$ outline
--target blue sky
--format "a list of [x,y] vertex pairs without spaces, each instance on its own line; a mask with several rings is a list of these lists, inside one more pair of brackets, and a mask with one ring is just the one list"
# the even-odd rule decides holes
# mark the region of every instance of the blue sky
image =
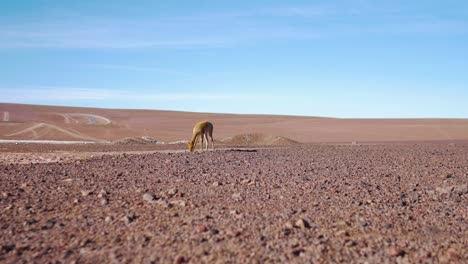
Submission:
[[83,1],[17,0],[0,2],[0,102],[119,108],[133,108],[234,113],[306,115],[351,118],[355,117],[410,118],[422,117],[451,118],[468,118],[468,1],[345,0],[323,1],[118,1]]

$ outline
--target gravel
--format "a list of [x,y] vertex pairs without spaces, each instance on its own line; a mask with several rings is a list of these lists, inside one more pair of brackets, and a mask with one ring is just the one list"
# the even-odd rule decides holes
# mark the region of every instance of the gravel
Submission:
[[43,164],[11,162],[0,166],[0,263],[41,263],[56,262],[97,263],[119,262],[128,263],[214,263],[221,262],[244,263],[282,263],[341,262],[350,263],[423,262],[467,263],[468,259],[468,205],[467,201],[468,167],[468,146],[463,144],[396,144],[392,145],[301,145],[292,147],[251,151],[219,151],[200,153],[161,153],[102,155],[80,160],[71,159]]

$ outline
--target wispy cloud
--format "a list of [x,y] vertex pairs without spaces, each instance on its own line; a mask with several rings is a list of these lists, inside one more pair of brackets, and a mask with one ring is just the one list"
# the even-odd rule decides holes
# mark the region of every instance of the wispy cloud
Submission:
[[9,23],[0,25],[0,48],[84,48],[107,49],[172,48],[227,47],[241,44],[279,39],[295,39],[302,38],[307,39],[320,37],[318,32],[294,27],[289,25],[271,21],[271,17],[313,17],[331,13],[326,8],[313,6],[311,7],[295,7],[263,8],[243,10],[193,14],[167,17],[143,18],[119,18],[86,16],[66,12],[62,15],[57,15],[30,22]]
[[417,33],[452,34],[467,33],[467,21],[426,17],[421,18],[418,14],[406,17],[398,10],[389,11],[371,7],[365,0],[364,3],[342,7],[321,5],[269,7],[253,9],[193,14],[168,17],[161,16],[153,18],[119,18],[84,16],[70,14],[40,19],[31,22],[1,23],[0,28],[0,48],[50,48],[115,49],[172,48],[229,47],[248,44],[263,44],[278,41],[313,40],[330,36],[348,36],[351,31],[357,34],[406,34]]
[[25,102],[54,101],[77,101],[81,100],[98,101],[109,101],[128,100],[145,102],[152,101],[178,101],[195,100],[206,101],[215,100],[219,101],[271,99],[277,98],[282,98],[285,96],[260,93],[246,93],[212,92],[203,91],[197,92],[182,92],[170,93],[148,92],[124,90],[116,90],[101,88],[58,87],[54,86],[29,86],[20,88],[0,88],[2,95],[2,101],[7,102]]
[[84,65],[90,67],[104,69],[122,71],[126,71],[147,72],[151,72],[165,74],[183,76],[193,76],[193,75],[178,71],[155,67],[137,66],[130,65],[108,64],[90,64],[88,65]]

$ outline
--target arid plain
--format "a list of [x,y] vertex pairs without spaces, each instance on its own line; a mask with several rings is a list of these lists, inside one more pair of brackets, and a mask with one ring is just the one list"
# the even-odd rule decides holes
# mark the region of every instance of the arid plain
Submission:
[[[219,114],[144,110],[125,110],[0,104],[0,263],[39,263],[50,262],[73,263],[325,263],[331,262],[464,263],[468,262],[468,119],[346,119],[315,117]],[[194,123],[201,120],[210,120],[214,125],[215,151],[190,153],[186,151],[186,141],[190,139]]]

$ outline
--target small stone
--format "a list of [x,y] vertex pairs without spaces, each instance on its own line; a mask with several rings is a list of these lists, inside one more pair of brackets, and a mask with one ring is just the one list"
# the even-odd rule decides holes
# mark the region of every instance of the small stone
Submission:
[[144,193],[143,196],[143,200],[147,201],[148,202],[152,203],[156,200],[154,195],[153,195],[149,193]]
[[241,201],[243,199],[240,193],[236,193],[232,195],[232,198],[236,201]]
[[72,201],[75,203],[79,203],[79,198],[78,200],[77,198]]
[[221,185],[220,183],[216,181],[217,182],[213,182],[212,186],[217,187]]
[[241,232],[240,231],[235,229],[231,229],[228,233],[228,235],[232,237],[236,237],[240,236]]
[[164,208],[168,208],[172,207],[172,204],[171,204],[164,200],[157,200],[155,203],[160,206]]
[[292,252],[293,255],[299,257],[304,255],[305,250],[301,248],[297,249],[294,249]]
[[182,200],[174,200],[176,201],[171,201],[170,203],[171,205],[175,205],[179,206],[184,207],[186,206],[186,202]]
[[301,218],[299,219],[295,222],[295,226],[302,229],[309,229],[310,227],[310,226],[309,222]]
[[341,230],[335,233],[336,236],[344,236],[349,237],[350,235],[348,231],[346,230]]
[[71,178],[67,178],[60,181],[63,182],[68,183],[73,182],[73,179]]
[[212,229],[210,230],[211,234],[215,235],[220,233],[221,232],[217,229]]
[[129,224],[133,222],[136,218],[136,217],[135,213],[131,212],[127,214],[121,219],[127,224]]
[[93,191],[92,193],[92,190],[82,190],[81,193],[83,197],[88,197],[86,196],[92,195]]
[[394,257],[403,256],[407,253],[406,252],[400,248],[394,247],[390,247],[392,248],[389,248],[387,252],[388,252],[389,255]]
[[187,261],[184,256],[178,255],[174,260],[174,264],[179,264],[187,262]]
[[208,229],[206,225],[200,224],[202,225],[199,225],[197,229],[198,229],[198,232],[202,233],[208,231]]
[[103,189],[99,192],[98,197],[101,198],[105,197],[108,193]]
[[4,252],[7,253],[15,249],[16,247],[16,245],[14,244],[6,244],[8,245],[4,245],[0,246],[0,250],[1,248],[0,252]]
[[102,199],[101,202],[102,205],[107,205],[109,203],[107,199]]
[[177,194],[178,190],[176,189],[171,189],[167,191],[167,193],[169,196],[173,196]]
[[57,222],[53,219],[49,219],[49,221],[48,219],[42,227],[42,229],[50,229],[54,227],[56,223]]
[[453,192],[456,194],[460,195],[467,194],[468,192],[468,184],[461,184],[463,185],[459,185],[455,186]]
[[293,224],[289,222],[288,221],[285,225],[285,228],[290,229],[294,228],[293,227]]
[[113,218],[112,216],[108,216],[105,218],[105,222],[110,222],[114,219]]

